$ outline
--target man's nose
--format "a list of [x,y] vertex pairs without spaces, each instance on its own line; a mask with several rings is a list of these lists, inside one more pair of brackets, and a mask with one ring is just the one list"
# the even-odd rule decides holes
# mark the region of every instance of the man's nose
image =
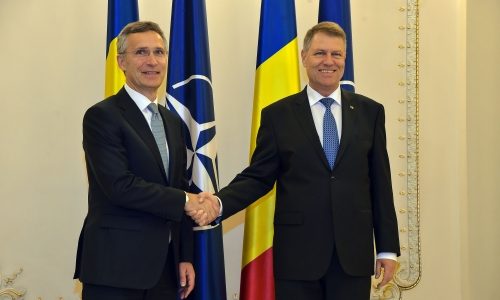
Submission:
[[154,65],[158,64],[158,59],[159,61],[158,57],[155,56],[154,53],[151,52],[146,58],[146,62],[149,64]]
[[328,65],[334,64],[335,60],[334,56],[331,54],[327,54],[325,57],[324,62],[326,64],[330,64]]

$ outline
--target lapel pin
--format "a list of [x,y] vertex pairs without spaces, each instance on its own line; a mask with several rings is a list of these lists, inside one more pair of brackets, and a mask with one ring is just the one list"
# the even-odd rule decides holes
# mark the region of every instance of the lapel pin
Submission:
[[353,110],[354,110],[354,106],[350,105],[350,109]]

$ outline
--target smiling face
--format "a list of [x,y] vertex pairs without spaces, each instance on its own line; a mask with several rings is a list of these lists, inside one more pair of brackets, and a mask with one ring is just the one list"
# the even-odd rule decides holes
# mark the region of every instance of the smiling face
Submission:
[[312,38],[309,48],[302,50],[301,54],[303,66],[305,67],[309,80],[309,86],[325,97],[334,92],[338,87],[344,72],[345,65],[346,47],[344,40],[341,37],[329,35],[323,32],[317,32]]
[[126,51],[118,56],[118,64],[125,74],[127,84],[133,89],[152,100],[156,99],[158,89],[164,80],[166,72],[166,53],[163,40],[159,34],[153,31],[142,32],[129,34],[126,41]]

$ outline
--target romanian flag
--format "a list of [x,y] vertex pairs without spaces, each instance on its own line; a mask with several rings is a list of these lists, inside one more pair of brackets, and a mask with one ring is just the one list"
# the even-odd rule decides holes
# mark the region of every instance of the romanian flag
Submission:
[[138,20],[138,4],[137,0],[108,0],[107,38],[106,51],[105,89],[105,98],[115,94],[121,89],[125,82],[125,77],[122,71],[119,69],[117,61],[117,37],[120,32],[127,24]]
[[344,30],[346,34],[347,47],[347,51],[344,74],[340,83],[342,88],[354,92],[355,90],[354,76],[353,57],[352,31],[351,28],[350,0],[320,0],[319,7],[318,22],[327,21],[331,21],[340,25]]
[[[167,79],[167,105],[170,110],[178,114],[184,123],[185,139],[188,155],[188,172],[190,176],[190,191],[196,193],[203,191],[214,193],[218,190],[219,182],[218,178],[216,132],[212,85],[210,58],[205,0],[173,0],[170,33],[170,42],[169,61]],[[191,299],[198,300],[226,300],[226,292],[222,232],[222,225],[217,220],[215,224],[195,228],[195,244],[194,265],[196,273],[196,284]]]
[[[260,113],[263,108],[289,95],[299,92],[300,88],[298,47],[297,40],[295,9],[293,0],[262,0],[261,7],[259,38],[254,93],[254,100],[250,150],[252,154],[255,148],[257,132],[260,122]],[[240,293],[240,300],[275,300],[272,251],[273,243],[273,224],[275,204],[275,189],[246,209]]]

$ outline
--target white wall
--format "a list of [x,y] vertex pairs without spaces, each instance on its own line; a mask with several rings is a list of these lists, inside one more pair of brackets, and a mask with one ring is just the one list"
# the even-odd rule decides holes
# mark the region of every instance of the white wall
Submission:
[[500,189],[498,171],[500,164],[500,124],[498,117],[500,110],[500,101],[498,101],[498,85],[500,77],[500,39],[497,31],[500,26],[500,2],[495,0],[468,1],[467,8],[467,139],[468,198],[465,217],[469,219],[468,234],[469,239],[468,250],[470,259],[467,265],[470,285],[466,295],[471,299],[498,299],[498,282],[500,282],[500,261],[499,257],[500,249],[499,219],[498,214],[500,210]]
[[467,186],[465,146],[466,139],[465,132],[465,74],[465,0],[455,1],[451,0],[435,1],[421,0],[420,53],[421,70],[420,75],[420,120],[421,222],[423,275],[420,284],[413,290],[408,291],[404,299],[450,299],[459,300],[464,299],[461,289],[466,282],[462,282],[462,276],[468,275],[464,271],[462,240],[463,226],[463,210],[465,206]]
[[[25,269],[14,285],[28,289],[27,299],[79,299],[72,276],[77,238],[86,210],[86,194],[87,184],[81,144],[81,121],[85,109],[102,98],[106,26],[106,1],[102,0],[1,0],[0,5],[0,100],[0,274],[9,275],[21,267]],[[439,299],[469,300],[494,299],[493,288],[498,279],[499,260],[494,253],[499,253],[498,224],[493,212],[498,212],[499,189],[495,185],[498,172],[499,128],[494,114],[500,110],[492,90],[500,77],[498,70],[499,37],[496,33],[500,11],[495,0],[476,1],[468,7],[465,0],[420,0],[420,172],[421,224],[423,276],[416,288],[403,293],[404,300]],[[256,0],[207,0],[207,7],[219,151],[220,183],[225,186],[248,162],[248,153],[260,3]],[[391,103],[396,95],[392,86],[401,75],[392,65],[398,60],[397,44],[401,38],[396,28],[401,17],[396,10],[406,2],[352,0],[356,78],[358,90],[384,103],[388,109],[388,115],[396,113]],[[226,233],[225,240],[228,293],[238,292],[242,225]],[[141,0],[140,17],[158,22],[168,35],[170,19],[170,0]],[[297,0],[296,4],[299,41],[316,21],[318,0]],[[393,140],[399,131],[387,118],[390,149],[398,147]]]

